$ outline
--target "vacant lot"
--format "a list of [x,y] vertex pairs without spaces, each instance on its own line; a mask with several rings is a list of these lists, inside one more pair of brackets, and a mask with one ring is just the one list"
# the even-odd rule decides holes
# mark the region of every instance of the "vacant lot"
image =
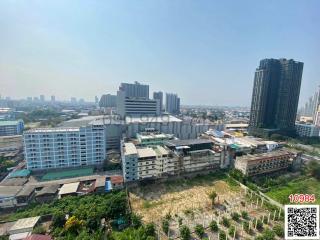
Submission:
[[290,194],[315,194],[316,198],[316,203],[320,205],[320,181],[310,177],[306,177],[304,176],[290,181],[282,185],[275,187],[273,187],[269,192],[265,193],[270,197],[283,204],[288,204],[289,202],[289,198],[288,198]]
[[[231,224],[230,226],[234,226],[237,230],[237,234],[245,238],[251,238],[260,233],[254,231],[249,235],[243,231],[242,225],[246,222],[251,222],[251,227],[255,218],[269,217],[268,228],[274,225],[272,221],[273,212],[270,212],[262,206],[261,200],[257,206],[255,198],[249,195],[246,196],[245,191],[232,180],[222,173],[213,173],[208,175],[196,177],[192,179],[186,179],[163,183],[153,184],[135,188],[130,190],[130,201],[133,212],[141,216],[144,222],[154,222],[157,226],[161,233],[162,229],[162,223],[165,219],[169,219],[170,225],[169,233],[162,232],[162,239],[167,239],[166,235],[170,234],[170,237],[175,238],[179,237],[179,226],[186,225],[193,231],[197,223],[206,228],[206,235],[212,239],[216,239],[218,235],[208,230],[210,222],[214,220],[219,223],[219,228],[227,233],[229,228],[220,224],[223,218],[230,219]],[[240,213],[245,210],[249,216],[247,219],[240,219],[236,221],[231,220],[232,213]],[[217,196],[214,207],[208,195],[212,190],[216,192]]]

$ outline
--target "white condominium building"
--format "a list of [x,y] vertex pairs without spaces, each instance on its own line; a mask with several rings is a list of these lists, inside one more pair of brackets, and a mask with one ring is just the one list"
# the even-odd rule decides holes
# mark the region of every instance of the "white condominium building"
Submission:
[[31,170],[39,170],[59,168],[73,167],[91,165],[101,165],[105,159],[106,153],[105,129],[103,125],[89,125],[84,127],[59,128],[35,129],[24,132],[25,155],[27,163],[27,168]]

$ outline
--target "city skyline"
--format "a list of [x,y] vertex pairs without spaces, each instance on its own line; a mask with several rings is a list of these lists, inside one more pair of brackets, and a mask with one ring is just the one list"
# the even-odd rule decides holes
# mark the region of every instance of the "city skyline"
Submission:
[[9,1],[0,1],[0,28],[3,33],[0,61],[1,95],[16,98],[45,95],[47,100],[54,94],[57,100],[68,100],[72,97],[93,101],[94,97],[104,94],[115,94],[120,83],[137,81],[150,85],[150,96],[154,91],[175,92],[181,97],[181,105],[242,106],[250,106],[254,74],[257,62],[264,58],[285,58],[305,62],[299,105],[302,106],[319,84],[320,69],[317,67],[320,37],[319,30],[315,24],[319,19],[317,12],[320,6],[319,1],[270,1],[266,6],[254,1],[234,2],[165,2],[159,3],[143,1],[137,3],[111,2],[44,2],[38,1],[13,3]]

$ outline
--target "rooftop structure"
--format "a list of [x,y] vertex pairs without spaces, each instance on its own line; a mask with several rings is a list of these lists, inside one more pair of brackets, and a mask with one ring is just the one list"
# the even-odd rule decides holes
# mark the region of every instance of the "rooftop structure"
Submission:
[[24,127],[24,124],[22,120],[17,120],[15,121],[0,121],[0,136],[6,136],[21,135],[23,131]]
[[59,193],[58,193],[60,197],[64,195],[73,194],[75,194],[77,191],[79,187],[80,183],[81,182],[74,182],[76,183],[72,183],[64,184],[59,191]]
[[35,227],[38,222],[40,218],[40,216],[36,216],[38,217],[33,217],[20,219],[13,225],[9,231],[10,234],[15,234],[27,232],[32,232],[33,228]]

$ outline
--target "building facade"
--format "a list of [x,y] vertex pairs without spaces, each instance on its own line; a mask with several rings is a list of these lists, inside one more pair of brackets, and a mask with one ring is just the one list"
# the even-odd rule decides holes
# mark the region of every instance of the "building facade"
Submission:
[[160,108],[160,112],[163,112],[163,92],[159,91],[160,92],[154,92],[153,95],[153,99],[155,100],[159,100]]
[[251,107],[249,127],[249,132],[253,133],[257,130],[262,129],[277,129],[288,132],[294,131],[296,117],[300,90],[303,67],[303,63],[292,60],[282,59],[265,59],[260,61],[260,64],[255,73]]
[[109,107],[116,107],[117,100],[117,96],[115,95],[107,94],[103,94],[105,95],[102,95],[99,102],[99,106],[102,107],[108,108]]
[[127,83],[121,83],[120,88],[119,86],[119,91],[121,91],[125,93],[125,97],[128,98],[138,98],[149,99],[149,85],[141,84],[138,82],[133,83],[135,84]]
[[122,142],[121,154],[122,160],[124,180],[127,182],[148,179],[152,179],[190,173],[199,171],[220,169],[221,165],[221,152],[213,150],[211,141],[200,139],[195,139],[188,141],[174,140],[170,140],[161,145],[143,146],[139,146],[131,142]]
[[23,131],[24,127],[24,123],[22,120],[18,120],[16,121],[0,121],[0,136],[6,136],[21,135]]
[[298,135],[302,137],[319,137],[319,133],[320,127],[312,124],[305,124],[297,123],[296,126],[296,130]]
[[177,94],[166,93],[166,112],[173,114],[179,114],[180,112],[180,99],[177,95]]
[[279,150],[271,152],[266,153],[251,155],[245,155],[241,157],[237,157],[235,161],[235,168],[241,171],[244,175],[249,176],[254,176],[271,173],[283,170],[287,170],[289,166],[295,162],[299,155],[295,153],[283,150]]
[[100,165],[104,162],[106,155],[106,142],[105,129],[104,125],[89,125],[84,127],[66,128],[38,129],[29,130],[24,133],[24,138],[25,156],[27,163],[27,168],[31,170],[39,170],[60,168],[75,167],[91,165]]

